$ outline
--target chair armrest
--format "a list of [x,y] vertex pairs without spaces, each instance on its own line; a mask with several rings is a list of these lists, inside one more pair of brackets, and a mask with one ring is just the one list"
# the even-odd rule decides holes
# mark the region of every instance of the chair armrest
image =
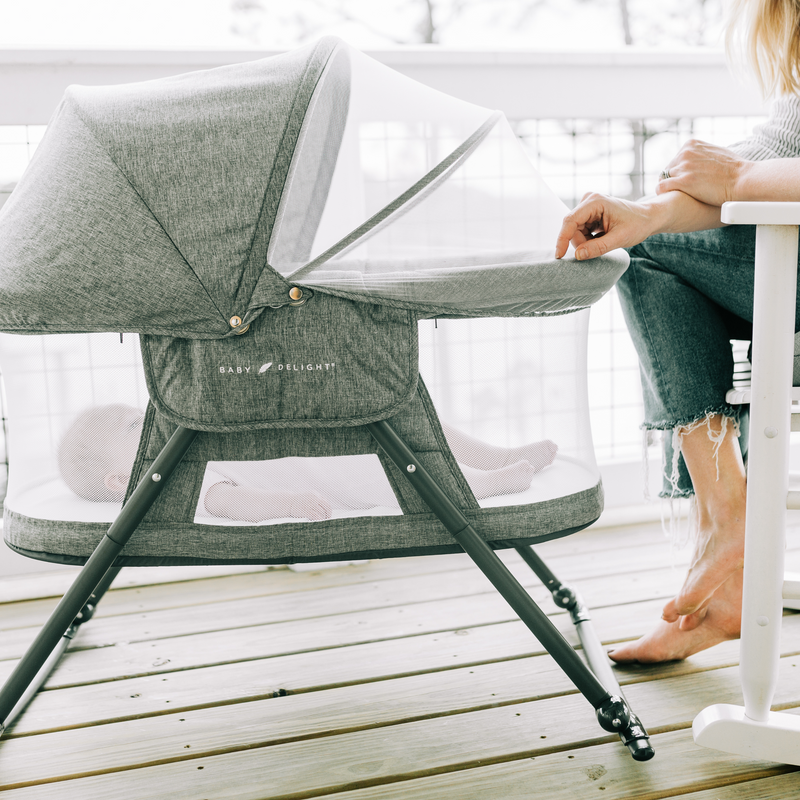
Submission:
[[725,202],[721,208],[721,222],[728,224],[773,225],[800,225],[800,202]]

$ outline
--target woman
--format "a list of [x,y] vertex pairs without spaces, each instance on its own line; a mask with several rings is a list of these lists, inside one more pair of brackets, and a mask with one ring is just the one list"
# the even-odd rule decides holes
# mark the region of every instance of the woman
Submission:
[[738,438],[738,411],[724,400],[733,373],[730,340],[751,338],[755,228],[747,226],[722,227],[719,207],[726,201],[800,201],[800,0],[736,0],[726,40],[729,50],[742,47],[766,95],[775,95],[769,120],[744,141],[728,149],[690,140],[662,171],[656,196],[634,203],[590,193],[564,221],[556,246],[556,257],[563,257],[571,241],[579,260],[593,258],[619,247],[629,248],[632,263],[618,285],[624,314],[641,361],[646,429],[672,431],[671,443],[675,456],[668,465],[666,496],[694,496],[696,508],[695,552],[682,589],[664,608],[662,619],[651,633],[610,653],[615,662],[655,662],[683,658],[724,640],[738,637],[740,631],[746,480]]

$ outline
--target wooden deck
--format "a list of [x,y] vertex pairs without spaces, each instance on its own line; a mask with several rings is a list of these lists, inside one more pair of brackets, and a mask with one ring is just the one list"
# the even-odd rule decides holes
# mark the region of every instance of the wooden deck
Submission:
[[[164,800],[331,798],[335,800],[476,800],[681,797],[690,800],[800,798],[800,774],[793,767],[750,761],[694,746],[691,734],[692,717],[710,702],[741,702],[736,667],[738,643],[722,644],[683,663],[618,671],[630,702],[651,733],[657,757],[644,764],[634,762],[617,739],[599,729],[592,710],[464,555],[382,561],[303,574],[286,570],[126,570],[76,640],[47,686],[0,744],[0,786],[4,800]],[[592,609],[596,628],[606,644],[636,637],[648,629],[681,581],[683,554],[674,554],[657,524],[587,531],[537,548],[560,579],[574,582]],[[52,597],[74,573],[8,579],[0,588],[0,678],[4,678],[55,602]],[[783,673],[775,707],[800,709],[800,614],[785,617]],[[515,553],[503,556],[571,641],[576,641],[567,614],[558,610]],[[792,531],[788,561],[791,569],[800,569],[800,532]]]

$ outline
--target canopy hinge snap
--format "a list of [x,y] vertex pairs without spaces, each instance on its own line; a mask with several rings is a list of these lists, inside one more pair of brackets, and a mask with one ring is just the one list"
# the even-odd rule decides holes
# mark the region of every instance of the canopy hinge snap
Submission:
[[304,290],[298,286],[293,286],[289,291],[290,305],[295,307],[302,305],[313,295],[308,289]]
[[242,327],[242,320],[239,316],[235,315],[230,318],[229,323],[231,327],[235,329],[235,335],[241,335],[245,333],[249,330],[250,324]]

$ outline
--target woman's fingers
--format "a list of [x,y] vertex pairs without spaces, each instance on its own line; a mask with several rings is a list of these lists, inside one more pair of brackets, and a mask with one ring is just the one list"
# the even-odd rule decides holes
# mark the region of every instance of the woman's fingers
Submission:
[[564,218],[556,243],[556,258],[561,258],[566,254],[570,243],[577,249],[594,237],[597,231],[604,231],[603,206],[600,196],[593,194],[587,194],[576,208]]
[[616,248],[633,246],[649,235],[647,216],[639,206],[625,201],[596,194],[590,194],[569,214],[565,217],[556,244],[556,258],[564,257],[570,243],[575,247],[576,260],[586,260],[601,256]]

